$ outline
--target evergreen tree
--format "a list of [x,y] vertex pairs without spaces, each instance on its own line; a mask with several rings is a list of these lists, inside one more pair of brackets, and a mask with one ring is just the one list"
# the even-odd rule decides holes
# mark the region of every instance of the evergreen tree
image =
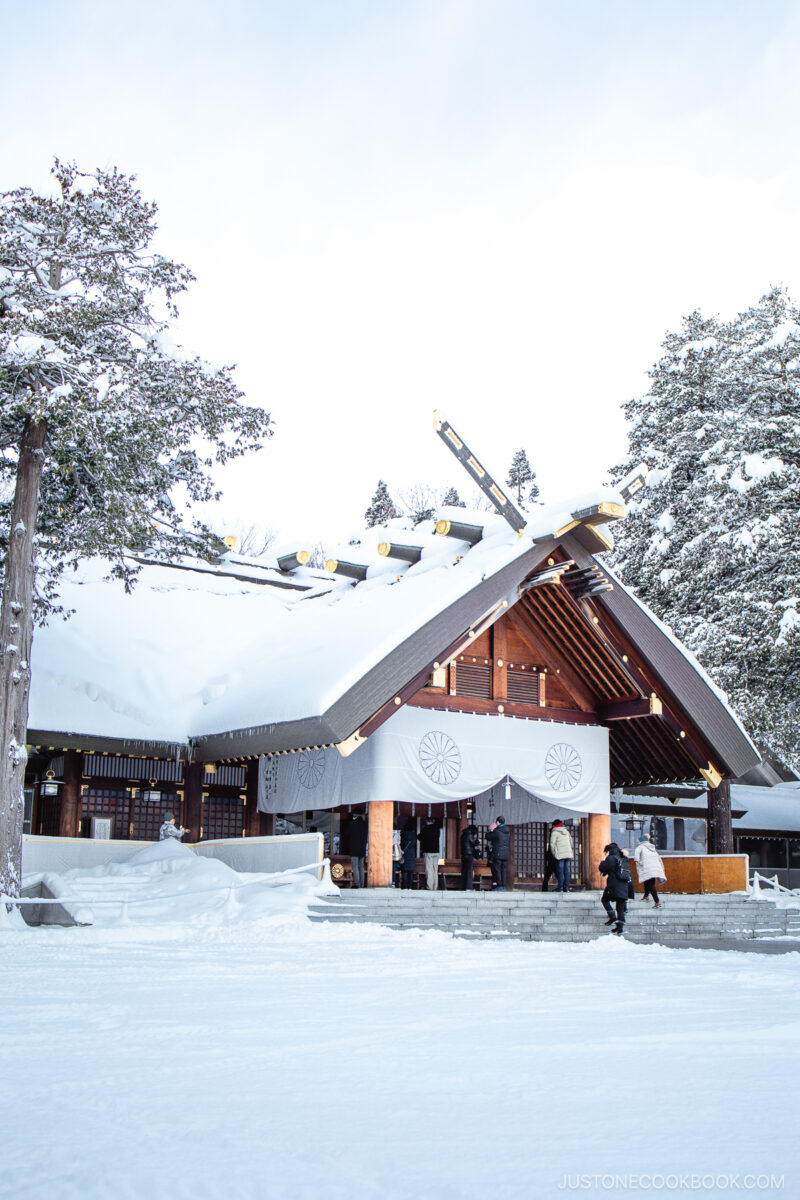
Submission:
[[753,307],[727,323],[692,312],[679,332],[666,335],[663,358],[651,369],[648,394],[624,405],[629,424],[630,455],[612,472],[617,480],[642,461],[650,468],[648,487],[637,495],[618,535],[614,559],[624,578],[689,647],[728,696],[757,742],[795,768],[800,768],[800,328],[800,313],[783,291],[775,288]]
[[452,507],[466,507],[465,502],[461,500],[457,490],[455,487],[450,487],[445,493],[442,499],[442,505]]
[[536,475],[530,465],[525,449],[520,449],[515,454],[509,469],[509,473],[506,481],[509,487],[516,490],[516,500],[518,504],[523,503],[523,494],[527,496],[526,503],[535,503],[539,495],[539,488],[535,481]]
[[379,480],[378,485],[369,506],[364,515],[367,527],[383,524],[400,515],[391,498],[385,481]]
[[34,606],[40,619],[57,608],[58,576],[88,556],[101,555],[130,587],[138,567],[127,554],[133,548],[171,555],[215,550],[221,543],[199,522],[187,530],[180,520],[176,488],[184,506],[216,496],[209,469],[258,445],[271,432],[265,411],[243,405],[229,368],[214,368],[181,353],[168,336],[169,321],[177,315],[176,300],[193,278],[188,269],[149,250],[155,230],[156,205],[143,201],[133,178],[113,170],[86,174],[56,160],[53,171],[58,187],[54,197],[22,188],[0,195],[0,517],[3,587],[0,620],[0,891],[15,895],[19,890],[23,787]]

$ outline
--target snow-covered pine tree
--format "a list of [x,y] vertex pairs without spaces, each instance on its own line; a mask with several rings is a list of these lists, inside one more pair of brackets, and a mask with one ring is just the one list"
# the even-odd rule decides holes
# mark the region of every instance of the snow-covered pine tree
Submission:
[[367,527],[383,524],[399,515],[390,495],[385,481],[379,480],[377,487],[369,506],[364,515]]
[[527,496],[525,503],[535,503],[539,495],[539,488],[536,482],[536,474],[532,469],[525,449],[520,449],[515,454],[512,460],[506,482],[508,486],[516,490],[516,500],[518,504],[523,503],[523,495]]
[[157,207],[143,200],[132,177],[113,169],[82,173],[74,164],[55,161],[56,195],[39,195],[25,187],[0,195],[0,481],[3,580],[0,645],[0,892],[15,895],[19,890],[23,784],[34,611],[40,619],[57,610],[58,576],[87,556],[100,555],[129,587],[137,571],[130,549],[169,555],[204,552],[215,544],[213,534],[197,522],[187,530],[178,509],[217,495],[209,469],[256,447],[271,433],[269,414],[245,405],[228,367],[213,367],[182,353],[169,337],[169,322],[177,315],[176,298],[194,278],[187,268],[151,251]]
[[442,499],[442,506],[459,507],[466,507],[465,502],[461,500],[457,490],[455,487],[450,487],[445,493]]
[[624,405],[629,424],[630,455],[612,473],[617,480],[642,460],[650,467],[649,486],[638,495],[619,531],[613,559],[625,579],[697,656],[728,697],[757,742],[796,769],[800,768],[800,365],[800,313],[783,290],[774,288],[755,306],[728,323],[694,313],[663,343],[664,355],[651,370],[648,394]]

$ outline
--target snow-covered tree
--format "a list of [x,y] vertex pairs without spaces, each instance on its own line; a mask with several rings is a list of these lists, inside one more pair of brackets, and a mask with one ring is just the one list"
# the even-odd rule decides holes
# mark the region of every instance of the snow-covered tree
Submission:
[[447,490],[442,498],[442,506],[459,507],[466,507],[465,502],[461,500],[458,492],[455,487],[452,487]]
[[385,481],[379,480],[377,487],[369,506],[364,515],[367,527],[371,527],[385,523],[399,514],[391,498]]
[[432,519],[440,502],[440,493],[437,489],[418,481],[399,493],[399,513],[411,518],[416,525],[423,521]]
[[0,485],[3,581],[0,645],[0,892],[14,895],[19,889],[23,783],[34,610],[41,619],[57,608],[58,576],[87,556],[100,555],[129,587],[138,568],[128,552],[150,550],[163,554],[200,553],[220,544],[199,521],[185,527],[180,510],[217,496],[210,468],[257,446],[271,433],[268,413],[245,405],[228,367],[212,367],[182,352],[169,337],[169,322],[177,315],[176,299],[193,279],[188,268],[151,251],[157,206],[142,199],[134,179],[113,169],[83,173],[73,164],[56,161],[53,172],[57,186],[52,196],[21,188],[0,195],[0,480],[14,479],[12,499]]
[[506,481],[508,486],[515,490],[517,503],[523,503],[523,495],[526,503],[535,503],[539,495],[539,488],[536,482],[536,474],[532,469],[525,449],[520,449],[514,454]]
[[663,343],[664,354],[651,370],[648,394],[624,405],[629,424],[630,455],[612,472],[617,481],[640,461],[649,466],[648,487],[637,495],[619,532],[614,558],[625,579],[696,655],[730,699],[757,742],[795,768],[800,768],[800,333],[800,313],[782,289],[772,289],[759,303],[728,323],[693,312]]

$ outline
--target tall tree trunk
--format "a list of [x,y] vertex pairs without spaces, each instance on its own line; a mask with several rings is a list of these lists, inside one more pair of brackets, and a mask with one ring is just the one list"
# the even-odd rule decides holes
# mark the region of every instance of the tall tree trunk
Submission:
[[24,778],[27,760],[26,741],[30,684],[30,661],[33,631],[33,601],[35,537],[46,428],[45,422],[27,418],[21,440],[0,614],[0,893],[16,897],[20,892]]

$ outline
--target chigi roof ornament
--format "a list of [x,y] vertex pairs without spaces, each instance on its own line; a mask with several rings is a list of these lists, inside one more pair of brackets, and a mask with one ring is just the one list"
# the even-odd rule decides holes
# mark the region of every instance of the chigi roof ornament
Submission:
[[451,452],[468,471],[472,479],[490,501],[495,509],[520,536],[526,524],[526,520],[489,474],[446,419],[434,410],[434,429]]

